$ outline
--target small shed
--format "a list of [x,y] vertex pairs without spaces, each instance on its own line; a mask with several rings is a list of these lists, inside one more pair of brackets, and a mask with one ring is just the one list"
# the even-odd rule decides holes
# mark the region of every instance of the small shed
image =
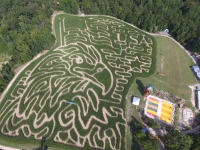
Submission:
[[134,105],[138,106],[140,102],[140,98],[139,98],[135,96],[133,96],[131,101],[133,105]]
[[195,105],[197,109],[200,109],[200,92],[197,88],[195,91]]

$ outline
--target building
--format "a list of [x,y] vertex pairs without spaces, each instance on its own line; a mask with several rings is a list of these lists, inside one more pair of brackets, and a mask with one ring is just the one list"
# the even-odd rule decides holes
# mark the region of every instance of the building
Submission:
[[200,81],[200,70],[199,66],[195,65],[193,66],[191,66],[191,70],[192,70],[198,81],[199,79]]
[[200,109],[200,89],[197,87],[195,91],[195,107],[198,109]]

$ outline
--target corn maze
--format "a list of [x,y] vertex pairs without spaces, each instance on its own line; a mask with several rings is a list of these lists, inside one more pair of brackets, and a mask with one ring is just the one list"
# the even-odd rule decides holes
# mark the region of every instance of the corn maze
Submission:
[[[66,145],[71,145],[79,147],[84,147],[87,145],[92,148],[104,149],[109,146],[112,149],[123,149],[126,124],[125,113],[125,97],[130,86],[136,74],[149,74],[152,64],[152,56],[154,51],[153,44],[153,38],[145,33],[121,21],[111,17],[101,16],[86,16],[82,17],[63,14],[56,14],[53,19],[54,23],[53,27],[55,31],[56,41],[56,46],[46,54],[38,58],[28,65],[16,79],[6,94],[2,99],[0,110],[0,127],[2,135],[13,136],[17,137],[22,136],[28,138],[33,137],[39,141],[43,136],[50,141]],[[68,100],[77,105],[67,104]]]

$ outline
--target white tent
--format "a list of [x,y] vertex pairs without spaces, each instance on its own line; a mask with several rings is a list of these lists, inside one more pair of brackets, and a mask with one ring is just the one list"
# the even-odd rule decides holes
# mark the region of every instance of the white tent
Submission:
[[139,105],[140,101],[140,98],[134,96],[133,98],[132,96],[132,104],[135,105]]
[[165,29],[165,32],[169,33],[169,29]]

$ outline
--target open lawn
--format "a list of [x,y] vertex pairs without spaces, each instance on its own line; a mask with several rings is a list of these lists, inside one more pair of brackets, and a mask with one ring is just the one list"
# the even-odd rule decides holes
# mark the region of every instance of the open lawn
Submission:
[[[131,116],[133,116],[140,121],[141,121],[138,111],[135,106],[132,105],[130,99],[131,101],[131,96],[133,95],[137,96],[141,98],[140,105],[138,108],[143,107],[144,109],[145,105],[145,101],[143,100],[143,96],[142,96],[146,85],[150,83],[154,85],[155,88],[166,91],[179,97],[184,99],[189,100],[191,99],[191,92],[192,92],[188,85],[191,85],[197,83],[197,81],[194,75],[190,69],[190,66],[194,64],[192,60],[180,46],[171,39],[167,37],[161,36],[155,36],[156,41],[157,45],[156,62],[156,69],[155,73],[151,76],[146,78],[136,78],[135,82],[134,83],[130,89],[128,93],[126,102],[127,109],[126,113],[127,113],[126,117],[128,122],[131,121]],[[132,138],[128,128],[127,141],[127,149],[131,149],[132,146],[134,150],[134,146],[136,143],[132,143]],[[157,73],[162,73],[166,75],[167,76],[158,76]],[[187,105],[189,106],[192,103],[188,100]],[[134,138],[133,141],[134,142]]]
[[[155,73],[151,76],[147,78],[143,79],[144,78],[138,78],[139,81],[140,79],[142,83],[145,87],[148,83],[152,83],[155,87],[155,88],[163,90],[182,98],[189,100],[191,99],[191,90],[188,85],[192,85],[197,83],[197,81],[195,77],[190,68],[190,66],[194,64],[192,60],[180,46],[171,39],[166,37],[159,36],[155,36],[157,43],[158,50],[156,56],[157,60],[156,65],[156,69]],[[157,73],[162,73],[166,75],[167,76],[158,76]]]
[[[171,39],[166,37],[155,36],[159,49],[158,48],[157,59],[157,71],[155,72],[161,72],[166,74],[166,76],[164,77],[157,77],[158,78],[157,82],[154,83],[157,88],[168,92],[178,96],[187,100],[191,100],[191,91],[189,87],[187,86],[197,83],[197,81],[195,77],[190,68],[190,66],[194,64],[192,60],[180,46]],[[152,78],[157,78],[155,73],[153,77],[152,75]]]
[[[104,16],[86,16],[82,17],[65,14],[56,14],[53,19],[53,32],[56,37],[56,43],[53,49],[29,64],[17,77],[13,79],[13,83],[1,101],[0,114],[0,123],[1,133],[0,138],[8,141],[22,141],[22,144],[29,143],[36,145],[43,136],[47,138],[48,146],[53,147],[60,147],[64,149],[75,149],[74,146],[86,149],[125,149],[126,145],[125,140],[125,135],[126,123],[125,112],[126,96],[136,77],[147,77],[153,74],[155,70],[156,42],[153,37],[134,27],[124,22],[112,17]],[[73,102],[75,105],[66,102]],[[8,137],[14,137],[13,140]]]

